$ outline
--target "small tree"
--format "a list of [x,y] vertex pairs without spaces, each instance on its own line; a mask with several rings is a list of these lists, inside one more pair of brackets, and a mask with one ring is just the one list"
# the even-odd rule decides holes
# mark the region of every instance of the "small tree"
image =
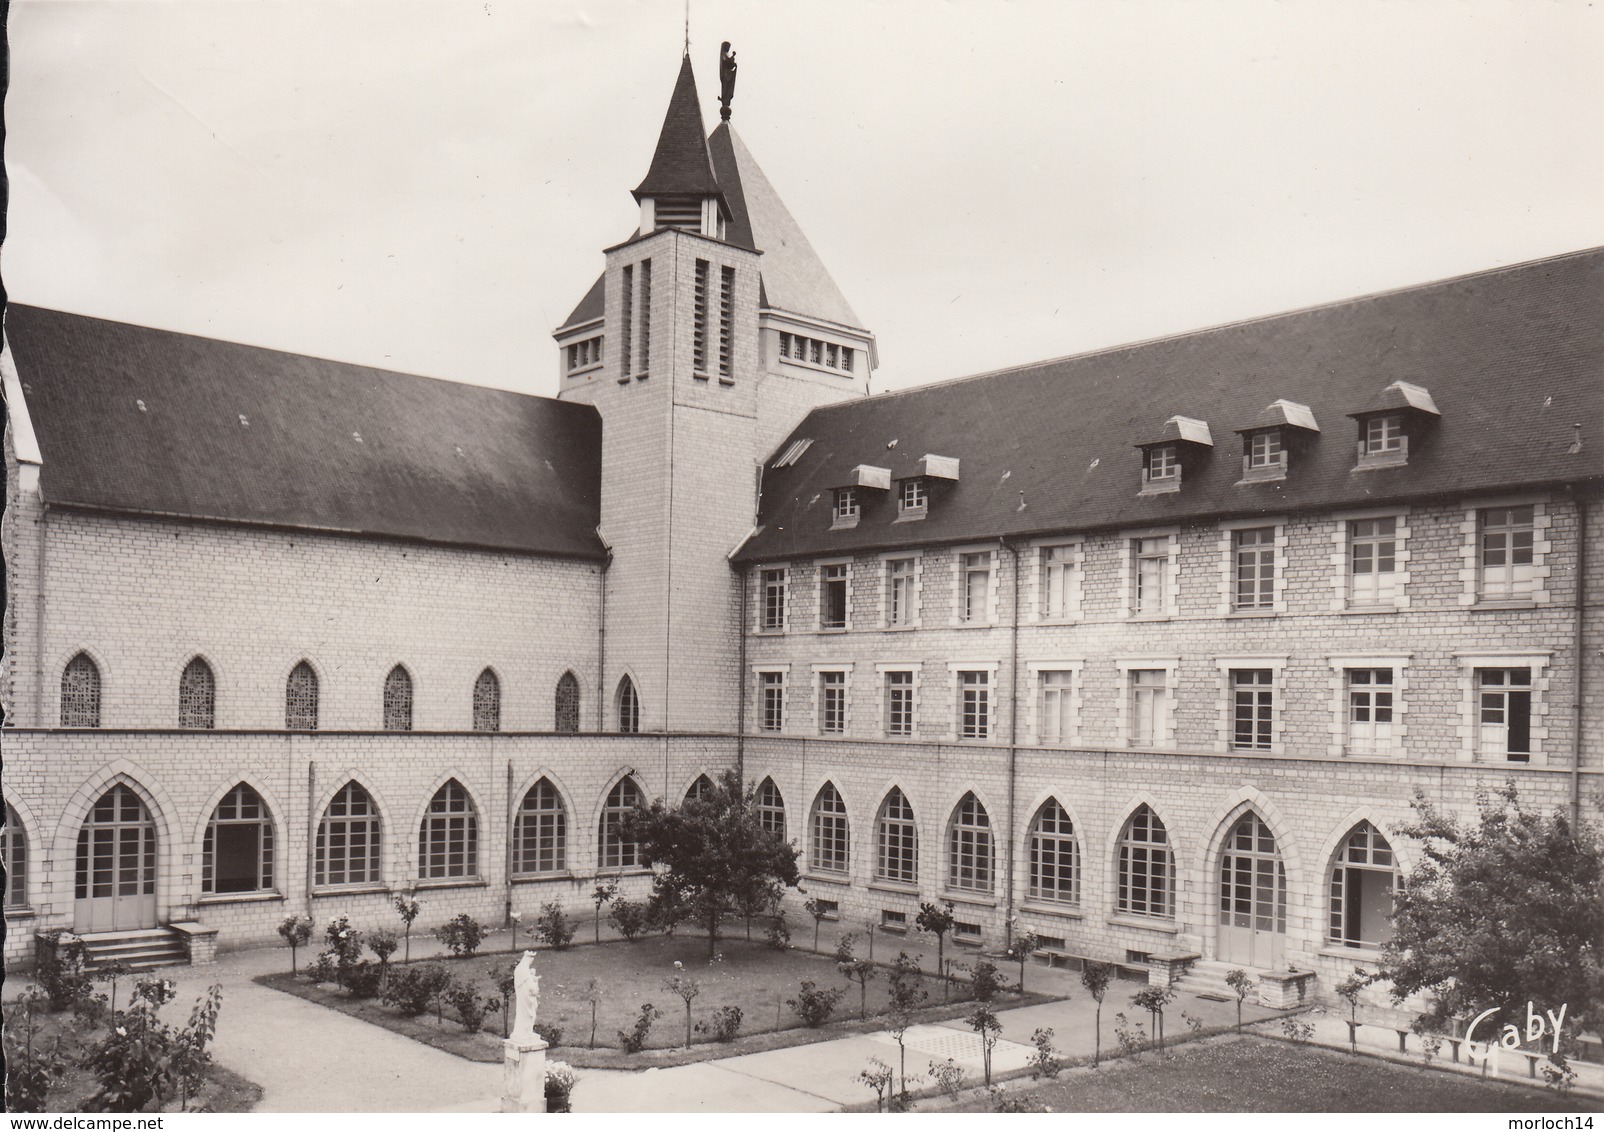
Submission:
[[338,986],[344,987],[346,976],[360,959],[363,949],[363,934],[350,925],[348,916],[342,915],[331,920],[325,930],[325,940],[336,964],[336,981]]
[[394,951],[400,947],[400,939],[394,931],[389,929],[378,929],[369,935],[368,946],[378,960],[381,982],[387,981],[389,973],[389,963]]
[[893,1070],[877,1058],[870,1057],[868,1068],[859,1073],[859,1079],[865,1086],[874,1090],[876,1094],[877,1112],[883,1112],[885,1107],[885,1094],[893,1079]]
[[1357,1006],[1360,993],[1372,982],[1372,978],[1360,967],[1355,967],[1354,973],[1335,987],[1335,993],[1347,1003],[1350,1013],[1348,1024],[1351,1053],[1357,1054]]
[[1030,958],[1042,945],[1042,938],[1037,932],[1028,929],[1015,934],[1009,954],[1018,964],[1019,971],[1018,990],[1022,996],[1025,992],[1025,969]]
[[1093,998],[1096,1005],[1095,1019],[1094,1068],[1100,1065],[1100,1048],[1101,1030],[1100,1026],[1101,1008],[1106,991],[1115,974],[1115,966],[1086,959],[1082,964],[1081,983]]
[[[494,984],[497,991],[502,1019],[502,1039],[508,1038],[510,1033],[510,1016],[516,989],[515,968],[506,970],[495,977]],[[592,1045],[594,1040],[594,1022],[593,1020]]]
[[[98,980],[106,980],[110,983],[108,1007],[114,1016],[117,1006],[117,992],[119,980],[131,974],[133,969],[121,961],[113,961],[92,970],[92,977]],[[294,960],[292,951],[292,974],[294,974]]]
[[831,914],[832,908],[825,902],[816,897],[810,896],[804,903],[804,908],[814,920],[815,926],[815,931],[812,949],[816,954],[819,950],[819,937],[822,921]]
[[598,979],[591,977],[579,995],[581,999],[590,1005],[590,1026],[588,1047],[594,1049],[598,1007],[603,997],[602,987]]
[[1239,1031],[1243,1025],[1242,1014],[1244,1001],[1256,986],[1256,982],[1243,969],[1232,969],[1226,976],[1225,981],[1235,994],[1236,998],[1236,1027]]
[[1033,1077],[1055,1079],[1063,1066],[1057,1047],[1053,1044],[1054,1029],[1050,1027],[1036,1029],[1031,1036],[1035,1051],[1030,1060],[1033,1070]]
[[977,961],[971,971],[970,983],[972,996],[975,1001],[988,1004],[994,1000],[998,991],[1006,985],[1005,980],[996,966],[987,959]]
[[836,956],[838,970],[851,982],[857,984],[860,989],[860,1018],[866,1018],[866,991],[867,983],[876,977],[877,970],[871,961],[857,959],[854,954],[855,933],[848,933],[838,941]]
[[914,923],[918,929],[932,934],[936,937],[938,953],[938,975],[941,981],[944,1002],[948,999],[949,982],[944,959],[944,938],[956,922],[955,905],[950,901],[946,901],[940,905],[922,901]]
[[[15,1002],[3,1036],[5,1060],[5,1107],[8,1112],[41,1113],[46,1111],[49,1087],[66,1071],[67,1059],[62,1055],[59,1037],[48,1047],[35,1048],[35,1014],[45,1003],[45,998],[37,988],[31,988]],[[15,1012],[19,1007],[22,1015],[21,1026],[17,1024]]]
[[404,934],[404,963],[410,963],[410,931],[422,908],[422,902],[416,898],[415,893],[399,893],[394,897],[393,904],[403,924]]
[[698,980],[684,973],[681,961],[674,961],[675,974],[664,980],[663,988],[679,996],[684,1002],[686,1011],[685,1032],[685,1045],[688,1049],[692,1041],[692,1002],[700,994],[702,987]]
[[1159,1053],[1164,1052],[1164,1009],[1173,999],[1173,993],[1167,988],[1151,986],[1132,996],[1132,1004],[1150,1012],[1153,1023],[1153,1033]]
[[917,958],[912,958],[903,950],[894,962],[888,974],[888,1029],[895,1038],[899,1047],[899,1094],[905,1101],[907,1097],[906,1054],[905,1040],[907,1031],[913,1023],[913,1013],[928,997]]
[[985,1085],[989,1087],[992,1082],[992,1053],[1002,1029],[1001,1024],[987,1002],[980,1002],[965,1020],[978,1035],[982,1044],[984,1079]]
[[870,915],[863,920],[869,951],[868,957],[871,963],[874,959],[874,947],[876,934],[880,921],[876,916]]
[[600,927],[603,907],[617,896],[619,889],[619,883],[617,878],[598,879],[591,894],[591,899],[595,907],[594,924],[595,942],[600,943]]
[[280,922],[277,928],[278,933],[285,941],[292,951],[292,975],[298,973],[297,953],[299,947],[309,943],[313,930],[313,920],[308,916],[290,915]]

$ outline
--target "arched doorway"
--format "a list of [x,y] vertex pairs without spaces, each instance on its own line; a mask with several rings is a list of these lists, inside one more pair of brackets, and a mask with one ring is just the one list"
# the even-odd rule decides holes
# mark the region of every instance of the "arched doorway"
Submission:
[[1286,928],[1286,889],[1285,872],[1275,838],[1258,814],[1250,810],[1234,824],[1221,851],[1219,908],[1220,912],[1216,959],[1224,962],[1264,969],[1280,966],[1284,956]]
[[100,796],[80,831],[77,839],[74,915],[74,932],[83,933],[144,929],[157,927],[156,890],[157,835],[153,819],[142,801],[128,786],[119,784]]

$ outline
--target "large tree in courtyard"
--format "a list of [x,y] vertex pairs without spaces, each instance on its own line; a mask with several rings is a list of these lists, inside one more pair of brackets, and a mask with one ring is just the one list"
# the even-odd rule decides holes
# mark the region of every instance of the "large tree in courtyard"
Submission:
[[648,808],[638,808],[625,819],[623,835],[638,842],[644,863],[658,868],[653,887],[657,894],[690,911],[690,917],[707,928],[710,959],[715,955],[719,925],[725,917],[780,885],[793,887],[798,883],[797,850],[761,825],[750,788],[743,791],[735,773],[726,771],[712,788],[671,808],[660,798]]
[[1417,819],[1399,832],[1419,842],[1422,861],[1401,883],[1394,899],[1393,936],[1384,949],[1381,977],[1390,980],[1395,1001],[1423,991],[1431,1004],[1420,1020],[1423,1026],[1442,1031],[1450,1018],[1473,1017],[1492,1007],[1501,1010],[1490,1028],[1485,1022],[1479,1036],[1487,1036],[1507,1022],[1523,1027],[1527,1002],[1533,1002],[1538,1015],[1568,1003],[1567,1026],[1573,1019],[1590,1030],[1600,1029],[1604,1004],[1599,975],[1604,958],[1604,848],[1597,831],[1584,824],[1576,829],[1561,811],[1546,815],[1521,809],[1513,782],[1490,794],[1478,793],[1478,819],[1472,824],[1441,813],[1418,793],[1414,802]]

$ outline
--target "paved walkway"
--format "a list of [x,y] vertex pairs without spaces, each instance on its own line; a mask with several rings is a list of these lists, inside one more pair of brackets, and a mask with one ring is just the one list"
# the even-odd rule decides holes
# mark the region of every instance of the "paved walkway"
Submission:
[[[178,997],[168,1010],[186,1018],[192,1002],[213,982],[224,986],[224,1002],[214,1051],[218,1061],[264,1087],[259,1112],[496,1112],[501,1085],[500,1065],[471,1062],[251,981],[256,975],[284,970],[287,955],[281,947],[230,953],[208,968],[170,968],[161,973],[178,982]],[[858,1080],[872,1057],[896,1068],[899,1048],[889,1033],[878,1032],[675,1067],[637,1071],[581,1070],[573,1099],[575,1112],[823,1112],[873,1102],[873,1093]],[[1069,995],[1069,999],[998,1012],[1004,1029],[992,1055],[998,1074],[1027,1065],[1036,1029],[1052,1027],[1054,1043],[1066,1058],[1089,1057],[1093,1051],[1096,1009],[1074,973],[1028,967],[1026,984],[1034,991]],[[909,1077],[927,1078],[931,1062],[951,1058],[965,1070],[965,1084],[982,1083],[982,1060],[977,1037],[959,1020],[915,1026],[906,1036]],[[1237,1005],[1183,995],[1166,1013],[1166,1030],[1173,1038],[1191,1029],[1183,1012],[1210,1029],[1233,1024]],[[1147,1018],[1128,1004],[1140,984],[1120,980],[1107,990],[1101,1021],[1103,1051],[1117,1050],[1115,1014]],[[1346,1049],[1348,1032],[1339,1014],[1317,1011],[1308,1014],[1318,1043]],[[1395,1032],[1372,1026],[1361,1028],[1361,1049],[1379,1056],[1398,1056]],[[1604,1071],[1587,1065],[1582,1087],[1604,1086]],[[1250,1005],[1243,1010],[1248,1023],[1274,1017],[1272,1012]],[[436,945],[414,940],[414,951],[427,956]],[[1419,1048],[1412,1038],[1407,1060],[1419,1064]],[[1523,1067],[1510,1066],[1502,1076],[1524,1074]]]

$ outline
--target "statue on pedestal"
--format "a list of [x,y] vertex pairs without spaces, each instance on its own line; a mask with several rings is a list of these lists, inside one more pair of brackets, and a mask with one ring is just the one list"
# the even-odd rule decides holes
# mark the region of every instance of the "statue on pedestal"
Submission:
[[514,970],[514,1023],[510,1039],[515,1042],[535,1040],[538,1036],[534,1030],[538,1006],[540,979],[534,967],[535,952],[526,950]]

